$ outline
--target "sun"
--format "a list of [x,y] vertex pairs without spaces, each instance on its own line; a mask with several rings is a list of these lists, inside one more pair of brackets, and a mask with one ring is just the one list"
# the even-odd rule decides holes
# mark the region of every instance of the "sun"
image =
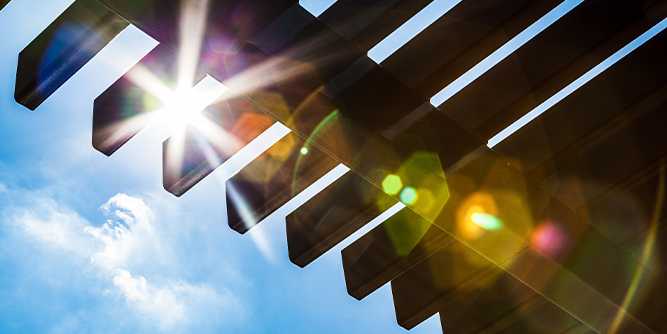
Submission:
[[158,112],[157,118],[168,127],[171,134],[175,134],[183,132],[187,126],[203,127],[208,120],[204,114],[204,110],[216,102],[220,96],[224,93],[225,89],[224,84],[209,76],[207,76],[196,85],[190,88],[177,88],[169,94],[161,98],[163,107]]

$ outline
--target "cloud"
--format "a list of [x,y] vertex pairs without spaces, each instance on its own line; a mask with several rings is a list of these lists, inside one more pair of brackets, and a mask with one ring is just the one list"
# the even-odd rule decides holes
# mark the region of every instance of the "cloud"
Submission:
[[31,241],[43,247],[83,260],[88,270],[106,286],[105,290],[108,298],[118,297],[127,307],[129,313],[145,324],[156,327],[161,331],[183,331],[191,326],[199,326],[203,323],[215,324],[233,316],[235,321],[243,316],[243,308],[238,298],[227,289],[186,280],[175,269],[181,264],[173,262],[171,246],[159,232],[154,213],[143,199],[118,193],[101,206],[100,210],[106,219],[102,225],[94,225],[75,212],[46,197],[32,198],[30,207],[14,211],[8,220]]

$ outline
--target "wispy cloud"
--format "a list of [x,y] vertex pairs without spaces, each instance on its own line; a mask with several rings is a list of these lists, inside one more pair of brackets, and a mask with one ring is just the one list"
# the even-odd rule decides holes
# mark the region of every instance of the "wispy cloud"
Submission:
[[31,206],[13,210],[7,221],[19,231],[30,241],[49,249],[83,261],[88,267],[83,271],[90,271],[106,288],[102,289],[110,302],[120,300],[125,304],[128,312],[141,322],[153,325],[162,331],[174,331],[181,332],[192,326],[201,326],[202,322],[214,323],[227,320],[237,321],[243,314],[243,308],[237,297],[228,290],[198,282],[193,282],[173,274],[173,259],[171,247],[159,232],[154,213],[143,199],[123,194],[115,195],[99,208],[106,219],[102,224],[93,224],[74,211],[59,204],[51,198],[31,194]]

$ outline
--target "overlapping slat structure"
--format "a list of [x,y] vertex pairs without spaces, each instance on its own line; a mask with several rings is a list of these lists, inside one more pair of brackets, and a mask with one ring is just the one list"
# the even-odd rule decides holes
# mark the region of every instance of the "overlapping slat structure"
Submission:
[[[468,0],[419,0],[337,1],[316,18],[296,1],[258,1],[210,0],[204,16],[193,15],[204,1],[78,0],[19,55],[16,100],[33,110],[131,22],[160,42],[159,46],[94,102],[93,146],[104,154],[112,155],[149,123],[151,111],[161,108],[161,95],[141,83],[147,78],[161,81],[168,92],[178,90],[184,79],[189,86],[209,75],[226,85],[221,97],[204,111],[217,136],[193,126],[163,142],[164,187],[175,195],[182,195],[278,120],[293,130],[226,182],[229,227],[243,234],[339,164],[350,166],[349,172],[287,216],[286,226],[290,260],[301,267],[309,264],[399,201],[406,207],[342,250],[343,268],[349,293],[360,300],[390,282],[398,323],[409,330],[438,312],[446,333],[659,333],[667,330],[661,317],[667,307],[662,300],[667,238],[663,225],[667,143],[662,137],[666,119],[667,2],[663,0],[534,0],[530,1]],[[201,23],[202,45],[187,49],[187,33]],[[190,73],[184,73],[184,48],[195,61]]]

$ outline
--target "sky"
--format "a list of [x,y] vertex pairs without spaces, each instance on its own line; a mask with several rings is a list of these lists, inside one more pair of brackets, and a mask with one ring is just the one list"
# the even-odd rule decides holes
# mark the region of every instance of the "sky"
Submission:
[[[109,158],[96,151],[91,147],[92,101],[154,46],[155,42],[133,27],[127,29],[33,113],[15,103],[13,93],[18,53],[70,4],[72,0],[47,0],[35,6],[35,0],[13,0],[0,14],[0,29],[3,33],[0,56],[0,264],[0,333],[406,333],[396,323],[390,290],[387,285],[360,303],[346,293],[339,246],[303,270],[289,263],[283,217],[308,198],[300,195],[244,237],[227,228],[223,181],[284,133],[284,128],[274,127],[181,198],[174,197],[161,187],[160,135],[143,133]],[[441,333],[437,315],[410,333]],[[315,185],[310,194],[325,185],[329,181]]]

